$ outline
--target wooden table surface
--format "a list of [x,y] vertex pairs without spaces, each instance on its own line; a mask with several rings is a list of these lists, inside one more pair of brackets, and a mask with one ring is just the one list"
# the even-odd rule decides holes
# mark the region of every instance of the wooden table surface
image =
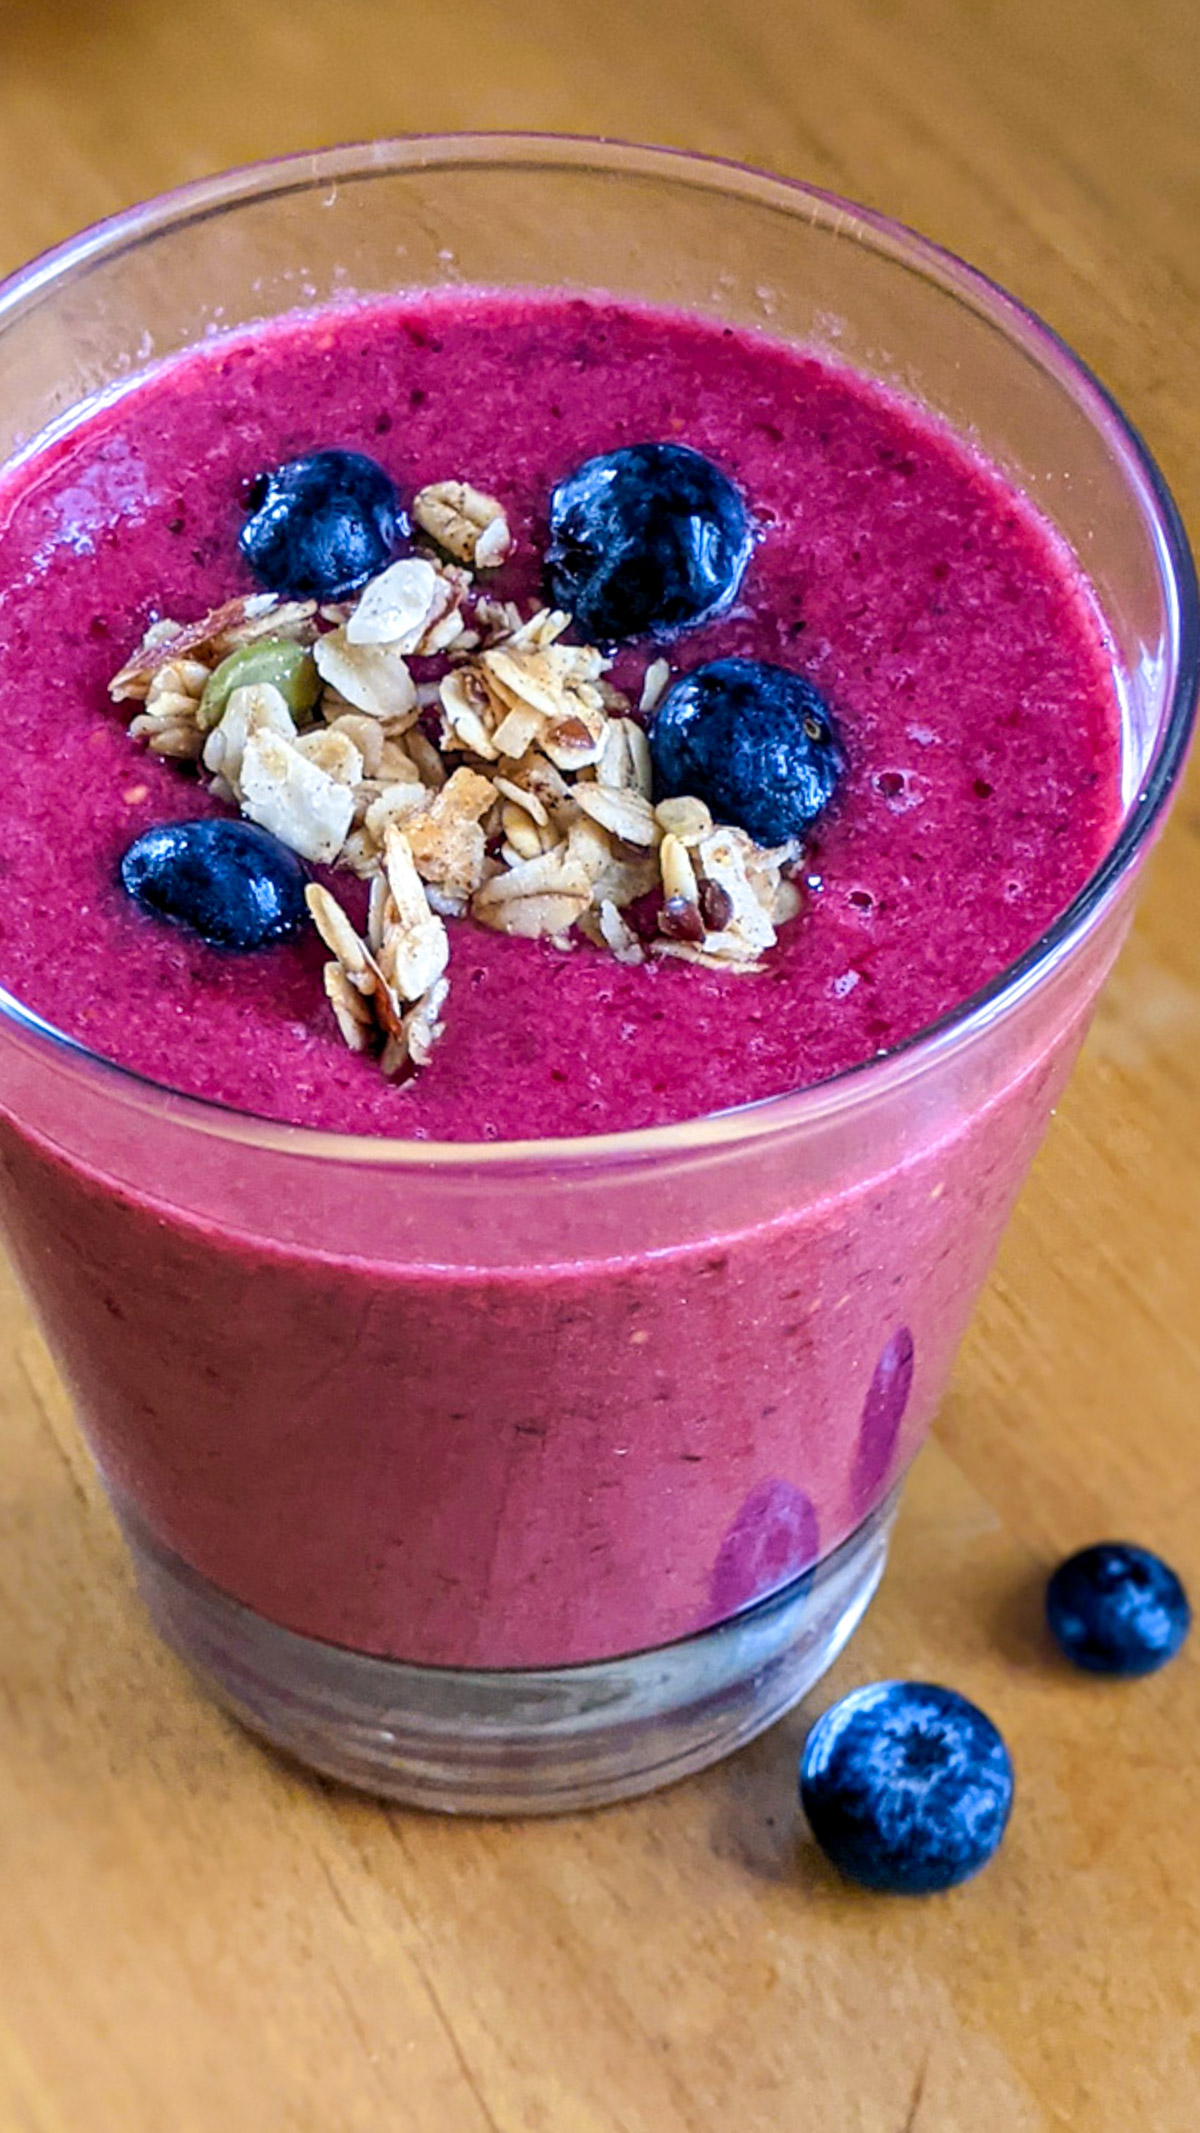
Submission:
[[[1157,1680],[1119,1688],[1075,1678],[1050,1660],[1039,1637],[1039,1580],[1072,1545],[1116,1531],[1159,1547],[1200,1587],[1200,811],[1194,777],[1155,865],[1138,926],[1004,1248],[935,1434],[909,1486],[887,1584],[851,1651],[807,1708],[729,1765],[647,1802],[557,1824],[454,1825],[341,1796],[276,1764],[205,1704],[150,1637],[64,1396],[21,1301],[5,1287],[0,1375],[0,2133],[940,2133],[1195,2133],[1200,2123],[1200,1645]],[[1186,511],[1200,523],[1200,16],[1185,0],[521,0],[4,0],[0,16],[0,268],[149,191],[268,152],[405,129],[524,126],[653,138],[775,166],[886,208],[975,260],[1047,315],[1096,367],[1152,441]],[[796,1823],[793,1763],[807,1721],[836,1688],[896,1671],[944,1678],[979,1698],[1006,1731],[1019,1770],[1018,1810],[1000,1859],[975,1885],[911,1904],[856,1895],[825,1870]]]

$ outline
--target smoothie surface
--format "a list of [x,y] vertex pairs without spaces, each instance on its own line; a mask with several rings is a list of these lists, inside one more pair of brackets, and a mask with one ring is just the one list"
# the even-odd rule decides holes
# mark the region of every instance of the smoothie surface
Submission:
[[[66,1033],[149,1078],[249,1112],[327,1129],[415,1138],[486,1140],[618,1131],[696,1116],[821,1080],[894,1046],[969,996],[1029,947],[1078,890],[1113,838],[1119,816],[1120,718],[1110,663],[1086,585],[1029,506],[976,456],[904,403],[815,357],[699,320],[550,295],[454,292],[301,316],[200,348],[162,367],[0,477],[0,766],[7,800],[0,822],[0,982]],[[611,678],[637,698],[644,667],[663,654],[676,674],[729,653],[795,667],[819,686],[839,721],[850,769],[808,844],[804,907],[755,976],[658,961],[632,968],[582,939],[569,951],[454,921],[445,1034],[423,1072],[397,1083],[342,1045],[322,991],[317,935],[252,954],[221,952],[141,911],[118,886],[117,863],[132,838],[153,824],[225,811],[190,774],[135,747],[106,684],[156,614],[186,620],[255,585],[236,550],[248,481],[267,466],[331,443],[371,454],[409,495],[426,481],[464,478],[502,500],[518,544],[495,589],[523,601],[539,594],[550,487],[591,454],[650,439],[682,441],[713,458],[741,487],[760,532],[736,608],[708,627],[622,652]]]

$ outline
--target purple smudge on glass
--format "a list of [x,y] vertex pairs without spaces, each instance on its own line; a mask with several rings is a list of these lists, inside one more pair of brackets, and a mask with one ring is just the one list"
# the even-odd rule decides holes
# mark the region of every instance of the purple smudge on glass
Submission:
[[910,1397],[914,1367],[914,1341],[910,1329],[903,1325],[892,1334],[878,1359],[863,1407],[852,1474],[852,1496],[856,1513],[863,1516],[875,1506],[890,1472],[902,1420]]
[[820,1535],[817,1514],[805,1491],[783,1479],[767,1479],[754,1486],[746,1498],[721,1543],[711,1579],[710,1596],[717,1620],[731,1614],[801,1575],[815,1564]]

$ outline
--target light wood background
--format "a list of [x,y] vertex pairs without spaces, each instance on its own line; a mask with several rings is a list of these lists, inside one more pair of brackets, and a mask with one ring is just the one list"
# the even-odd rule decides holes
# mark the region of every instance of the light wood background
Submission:
[[[1070,1546],[1116,1531],[1160,1547],[1200,1589],[1200,811],[1194,778],[1156,865],[1139,926],[1005,1247],[936,1433],[910,1486],[886,1589],[849,1655],[817,1698],[880,1673],[931,1673],[977,1695],[1007,1732],[1019,1770],[1019,1807],[1000,1860],[954,1896],[910,1904],[855,1895],[824,1870],[796,1825],[793,1762],[810,1708],[728,1766],[646,1803],[553,1825],[455,1826],[339,1796],[275,1764],[202,1702],[149,1636],[60,1387],[12,1288],[0,1300],[0,2129],[6,2133],[808,2133],[1194,2133],[1200,2125],[1200,1648],[1144,1685],[1098,1686],[1055,1666],[1038,1636],[1040,1578]],[[1042,311],[1094,364],[1151,439],[1186,510],[1200,514],[1200,20],[1190,0],[305,0],[0,0],[0,268],[151,190],[276,150],[407,129],[527,126],[659,139],[776,166],[889,209],[975,260]]]

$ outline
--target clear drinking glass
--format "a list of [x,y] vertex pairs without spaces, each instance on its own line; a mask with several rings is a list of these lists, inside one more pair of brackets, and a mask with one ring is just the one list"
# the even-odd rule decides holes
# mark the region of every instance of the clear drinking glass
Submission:
[[875,214],[748,170],[661,151],[551,138],[460,137],[379,143],[290,159],[195,185],[82,234],[0,290],[0,457],[20,452],[87,400],[200,337],[316,303],[433,284],[565,286],[684,308],[814,346],[901,387],[971,437],[1027,491],[1081,559],[1106,620],[1125,713],[1125,812],[1118,839],[1072,905],[1016,967],[897,1052],[818,1087],[682,1126],[587,1140],[478,1146],[371,1141],[283,1127],[170,1093],[103,1062],[6,999],[0,1017],[0,1200],[9,1243],[99,1461],[157,1628],[215,1695],[256,1731],[333,1776],[428,1807],[527,1812],[592,1804],[663,1783],[747,1741],[810,1687],[854,1628],[881,1576],[901,1476],[927,1429],[979,1285],[1129,920],[1137,877],[1185,757],[1197,679],[1197,586],[1176,511],[1142,445],[1100,387],[1044,325],[956,260]]

